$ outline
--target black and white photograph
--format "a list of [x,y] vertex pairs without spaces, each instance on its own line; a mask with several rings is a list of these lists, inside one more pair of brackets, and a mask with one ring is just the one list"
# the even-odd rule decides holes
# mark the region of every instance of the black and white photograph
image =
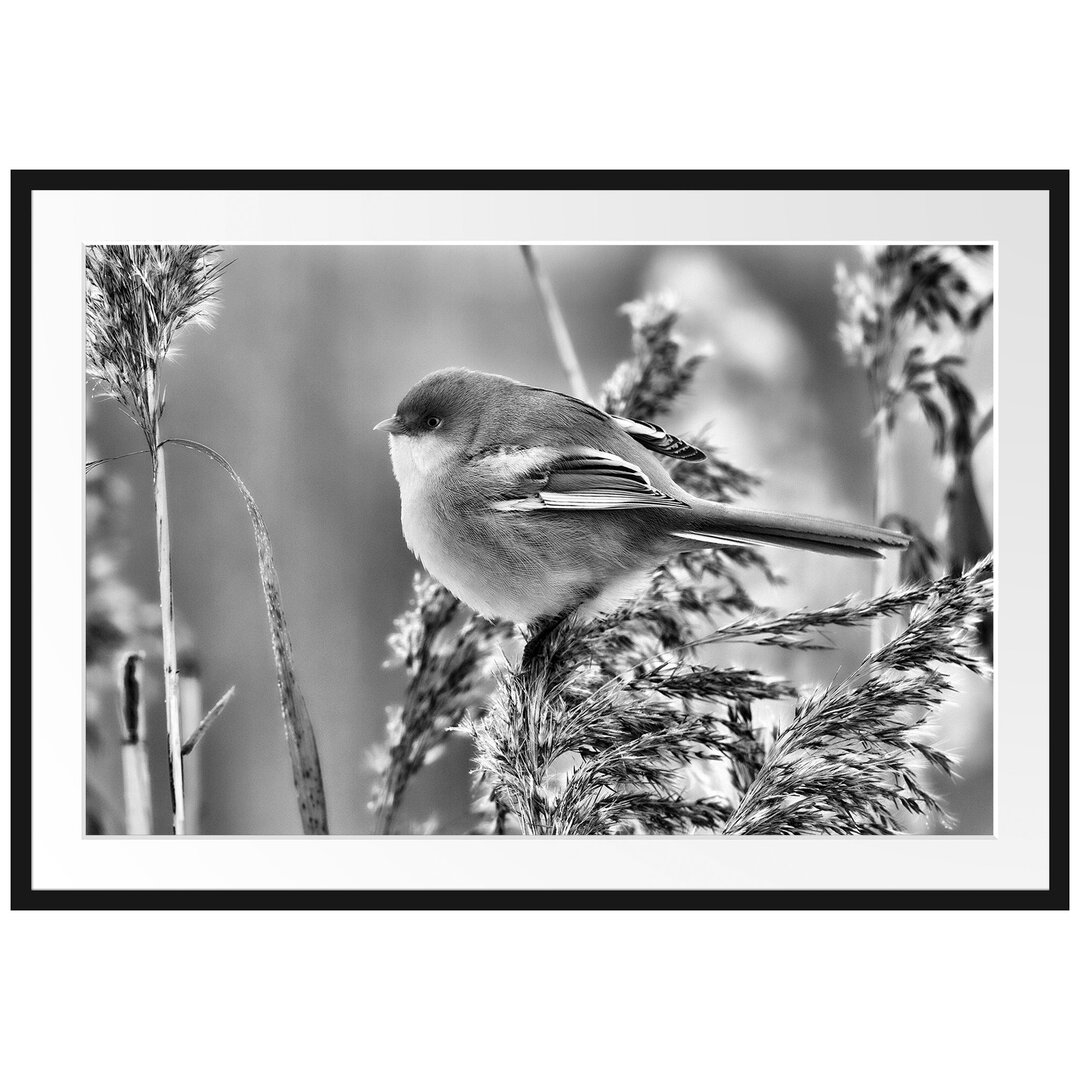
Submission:
[[[542,190],[510,174],[380,178],[212,173],[199,177],[25,177],[34,226],[20,241],[32,258],[34,489],[50,476],[57,496],[33,504],[46,554],[32,560],[34,720],[13,732],[14,778],[32,812],[16,864],[34,899],[98,890],[116,903],[398,905],[658,903],[667,906],[1051,904],[1059,894],[1063,755],[1051,705],[1060,639],[1049,633],[1050,568],[1065,559],[1053,518],[1048,356],[1062,328],[1055,176],[940,172],[927,178],[865,174],[726,176],[658,191],[647,177],[576,173]],[[76,367],[62,378],[46,358],[67,356]]]
[[86,472],[85,834],[599,836],[991,835],[994,831],[995,246],[973,243],[753,244],[87,244],[84,249]]

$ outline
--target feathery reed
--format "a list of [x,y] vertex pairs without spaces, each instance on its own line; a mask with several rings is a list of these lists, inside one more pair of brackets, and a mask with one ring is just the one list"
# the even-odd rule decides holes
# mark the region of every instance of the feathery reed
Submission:
[[680,313],[671,294],[658,294],[624,304],[619,310],[629,318],[632,331],[633,358],[620,364],[604,385],[601,395],[601,407],[611,413],[651,421],[667,413],[676,399],[689,387],[695,373],[706,358],[703,353],[683,357],[680,344],[673,331]]
[[[874,522],[880,525],[895,508],[889,488],[890,444],[901,401],[914,396],[933,434],[935,454],[942,456],[948,451],[954,458],[962,496],[968,494],[964,484],[969,467],[974,400],[957,371],[963,357],[942,353],[940,343],[947,331],[965,336],[978,328],[993,304],[992,291],[978,296],[971,274],[973,261],[984,258],[991,249],[985,246],[911,246],[893,245],[863,248],[863,268],[853,275],[840,263],[836,273],[836,292],[840,307],[839,339],[847,361],[865,371],[873,412],[872,431],[874,443]],[[884,589],[886,564],[881,560],[873,565],[873,593]],[[871,650],[882,645],[883,623],[872,624]],[[988,542],[966,563],[953,565],[954,573],[990,551]]]
[[[728,819],[724,832],[736,834],[900,833],[900,814],[937,815],[949,822],[936,798],[919,782],[914,766],[921,760],[945,774],[952,775],[953,758],[923,739],[929,716],[953,688],[939,667],[953,665],[980,672],[985,670],[977,650],[975,628],[992,606],[991,561],[986,559],[961,576],[945,578],[921,590],[907,590],[907,598],[922,597],[906,628],[894,639],[867,657],[851,675],[798,701],[792,721],[775,739],[736,811]],[[889,611],[890,604],[863,605],[861,614]]]
[[482,707],[491,689],[490,671],[512,629],[506,624],[491,624],[477,616],[468,616],[460,604],[447,590],[421,573],[414,576],[412,601],[406,612],[396,620],[390,643],[394,658],[386,663],[403,665],[408,681],[404,705],[388,709],[387,739],[370,754],[369,763],[378,775],[369,806],[376,814],[376,833],[390,833],[409,779],[438,756],[450,732],[462,721],[468,709]]
[[191,322],[207,324],[221,273],[218,248],[199,245],[180,246],[91,246],[86,248],[86,333],[87,373],[140,427],[152,456],[159,577],[170,786],[174,834],[185,833],[185,806],[181,748],[182,734],[166,476],[160,429],[166,396],[161,372],[178,333]]

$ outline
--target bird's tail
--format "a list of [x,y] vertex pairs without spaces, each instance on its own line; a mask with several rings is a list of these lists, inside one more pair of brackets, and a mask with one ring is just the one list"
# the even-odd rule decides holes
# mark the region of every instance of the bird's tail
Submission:
[[806,515],[763,511],[701,501],[687,520],[685,526],[670,530],[673,538],[693,542],[687,546],[738,544],[783,546],[848,557],[881,558],[883,550],[906,548],[910,538],[899,532]]

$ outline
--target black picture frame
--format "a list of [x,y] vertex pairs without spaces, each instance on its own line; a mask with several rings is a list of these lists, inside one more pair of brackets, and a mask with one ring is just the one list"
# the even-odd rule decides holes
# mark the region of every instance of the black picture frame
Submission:
[[[1041,890],[442,890],[49,890],[32,888],[31,727],[35,717],[30,688],[31,508],[30,409],[20,406],[20,424],[12,423],[11,468],[12,502],[11,907],[26,910],[139,909],[435,909],[439,910],[546,909],[584,910],[618,908],[705,910],[901,909],[1062,910],[1069,906],[1068,732],[1069,650],[1067,612],[1056,608],[1049,661],[1051,725],[1049,761],[1049,888]],[[1051,503],[1048,555],[1060,580],[1068,575],[1068,297],[1069,175],[1067,170],[935,171],[298,171],[140,171],[18,170],[11,173],[11,402],[30,402],[31,390],[31,247],[34,192],[56,190],[387,190],[606,189],[735,190],[1035,190],[1049,193],[1050,355],[1061,359],[1052,364],[1049,409],[1052,448],[1049,482],[1055,495]]]

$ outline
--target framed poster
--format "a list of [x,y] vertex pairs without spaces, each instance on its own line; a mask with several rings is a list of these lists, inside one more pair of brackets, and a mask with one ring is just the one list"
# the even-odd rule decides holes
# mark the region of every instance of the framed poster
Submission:
[[12,835],[15,906],[562,907],[1065,907],[1066,749],[1064,637],[1050,633],[1049,565],[1066,563],[1064,508],[1048,499],[1065,474],[1065,367],[1049,360],[1067,341],[1067,176],[1062,173],[25,173],[13,182],[14,304],[13,400],[30,400],[30,453],[13,486],[28,525],[22,536],[26,722],[13,731],[13,791],[27,811]]

